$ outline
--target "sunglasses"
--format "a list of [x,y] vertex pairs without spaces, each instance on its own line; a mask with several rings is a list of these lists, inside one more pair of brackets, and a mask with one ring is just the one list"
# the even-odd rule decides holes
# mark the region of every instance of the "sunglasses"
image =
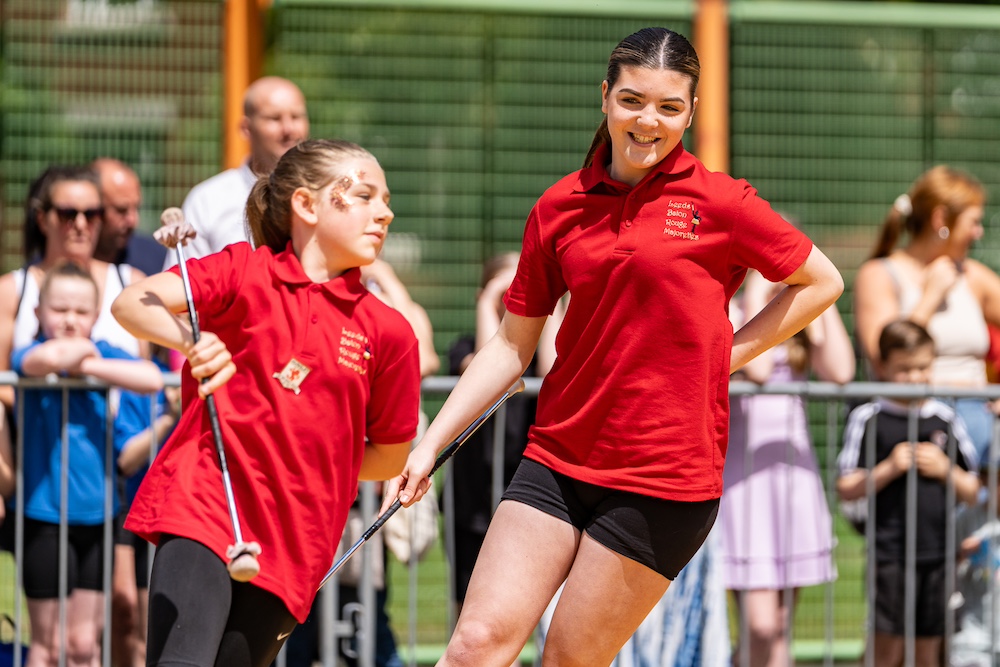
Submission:
[[62,224],[70,224],[76,221],[77,217],[82,214],[85,218],[88,224],[93,224],[101,220],[104,214],[104,209],[101,207],[83,210],[74,208],[58,207],[54,206],[49,209],[54,211]]

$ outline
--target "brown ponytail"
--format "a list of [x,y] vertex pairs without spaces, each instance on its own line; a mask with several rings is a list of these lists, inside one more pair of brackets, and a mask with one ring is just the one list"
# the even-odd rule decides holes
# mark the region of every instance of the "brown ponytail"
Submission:
[[907,217],[894,206],[886,215],[875,246],[871,254],[872,259],[887,257],[895,247],[898,242],[904,228]]

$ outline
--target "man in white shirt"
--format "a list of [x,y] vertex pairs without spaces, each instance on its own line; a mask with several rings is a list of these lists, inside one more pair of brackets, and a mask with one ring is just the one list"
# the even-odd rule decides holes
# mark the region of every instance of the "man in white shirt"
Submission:
[[[263,77],[249,85],[244,98],[244,115],[240,124],[241,133],[250,142],[250,156],[240,167],[225,171],[194,186],[185,199],[182,207],[186,221],[194,227],[198,235],[186,244],[187,257],[199,258],[221,250],[230,244],[248,240],[244,222],[246,201],[258,175],[268,174],[287,150],[309,137],[309,124],[305,99],[299,88],[293,82],[277,77]],[[163,268],[168,268],[176,263],[176,253],[168,253]]]

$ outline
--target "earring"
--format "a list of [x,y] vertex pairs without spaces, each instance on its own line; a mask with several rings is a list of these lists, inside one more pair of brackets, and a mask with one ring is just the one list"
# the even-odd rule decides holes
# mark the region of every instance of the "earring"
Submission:
[[938,231],[939,236],[942,240],[946,240],[950,237],[950,232],[949,228],[945,227],[941,227]]

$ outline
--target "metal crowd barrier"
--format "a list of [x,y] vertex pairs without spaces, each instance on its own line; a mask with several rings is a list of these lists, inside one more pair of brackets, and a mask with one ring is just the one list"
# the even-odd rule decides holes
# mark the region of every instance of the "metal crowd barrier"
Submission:
[[[814,409],[809,426],[814,439],[824,441],[825,461],[819,461],[831,515],[837,517],[836,456],[841,447],[841,433],[847,405],[879,397],[905,399],[937,397],[947,402],[963,398],[1000,399],[1000,385],[992,385],[979,390],[860,382],[842,386],[830,383],[800,382],[759,385],[747,382],[732,382],[729,390],[732,397],[773,394],[799,396],[808,404],[824,404],[825,417],[817,420]],[[375,589],[372,572],[374,554],[367,547],[356,557],[362,562],[358,604],[349,608],[350,618],[342,619],[338,607],[336,578],[320,592],[320,664],[324,667],[339,666],[338,647],[353,638],[355,646],[344,651],[361,667],[375,667]],[[852,657],[868,667],[875,665],[870,645],[854,645],[853,656],[845,656],[833,619],[836,606],[833,581],[823,586],[823,639],[811,641],[817,662],[831,666],[835,660]],[[111,588],[113,543],[112,490],[112,440],[110,427],[106,444],[105,489],[104,634],[102,638],[102,666],[110,667]],[[16,498],[15,527],[15,583],[13,610],[15,639],[24,637],[21,557],[24,536],[23,493],[23,431],[19,430],[16,445]],[[399,642],[406,663],[415,667],[418,653],[416,599],[419,562],[401,566],[407,568],[406,619],[392,619],[398,636],[405,627],[405,640]],[[64,415],[70,389],[105,387],[96,381],[63,378],[23,379],[10,372],[0,372],[0,385],[13,385],[20,392],[41,388],[62,390]],[[483,428],[494,428],[493,477],[489,492],[495,509],[503,489],[503,450],[505,410],[502,406],[494,421]],[[914,553],[907,552],[904,600],[906,604],[905,665],[914,665]],[[991,454],[985,465],[989,470],[988,516],[997,518],[997,459],[1000,452],[1000,427],[994,418]],[[59,667],[66,665],[66,549],[62,548],[59,560],[60,638]],[[947,528],[947,552],[948,594],[953,593],[957,551],[954,513],[949,513]],[[361,484],[361,510],[364,526],[370,525],[380,502],[372,483]],[[422,387],[425,398],[446,396],[454,387],[457,377],[425,378]],[[908,537],[912,541],[917,523],[915,496],[916,473],[909,473]],[[448,465],[440,498],[445,516],[453,515],[453,493]],[[62,502],[59,538],[64,547],[67,539],[67,477],[61,479]],[[863,638],[872,635],[874,612],[873,595],[867,594],[864,603]],[[455,544],[451,521],[445,520],[443,540],[447,563],[454,562]],[[454,628],[452,577],[446,575],[448,628]],[[950,613],[946,617],[945,655],[956,628]],[[63,421],[62,468],[66,472],[68,459],[67,426]],[[869,531],[865,539],[867,563],[874,562],[874,540]],[[525,396],[538,396],[539,379],[527,379]],[[749,652],[741,646],[734,664],[749,665]],[[866,567],[866,590],[874,588],[873,568]],[[874,516],[875,493],[868,493],[868,517]],[[177,374],[165,375],[167,386],[179,385]],[[948,454],[954,464],[956,454],[954,438],[950,439]],[[992,595],[988,607],[996,611],[1000,596]],[[13,667],[22,667],[21,653],[15,650]],[[530,645],[521,656],[529,660],[536,653]],[[277,660],[277,667],[286,667],[284,650]],[[954,500],[956,492],[949,481],[947,498]],[[994,626],[991,630],[992,644],[1000,642]],[[911,409],[911,426],[915,425],[916,412]],[[150,425],[155,420],[154,408],[150,415]],[[996,564],[991,563],[991,574],[996,574]],[[989,536],[990,549],[997,538]],[[836,555],[837,535],[832,536]],[[873,447],[868,448],[870,457],[874,457]],[[796,658],[790,653],[789,664]]]

